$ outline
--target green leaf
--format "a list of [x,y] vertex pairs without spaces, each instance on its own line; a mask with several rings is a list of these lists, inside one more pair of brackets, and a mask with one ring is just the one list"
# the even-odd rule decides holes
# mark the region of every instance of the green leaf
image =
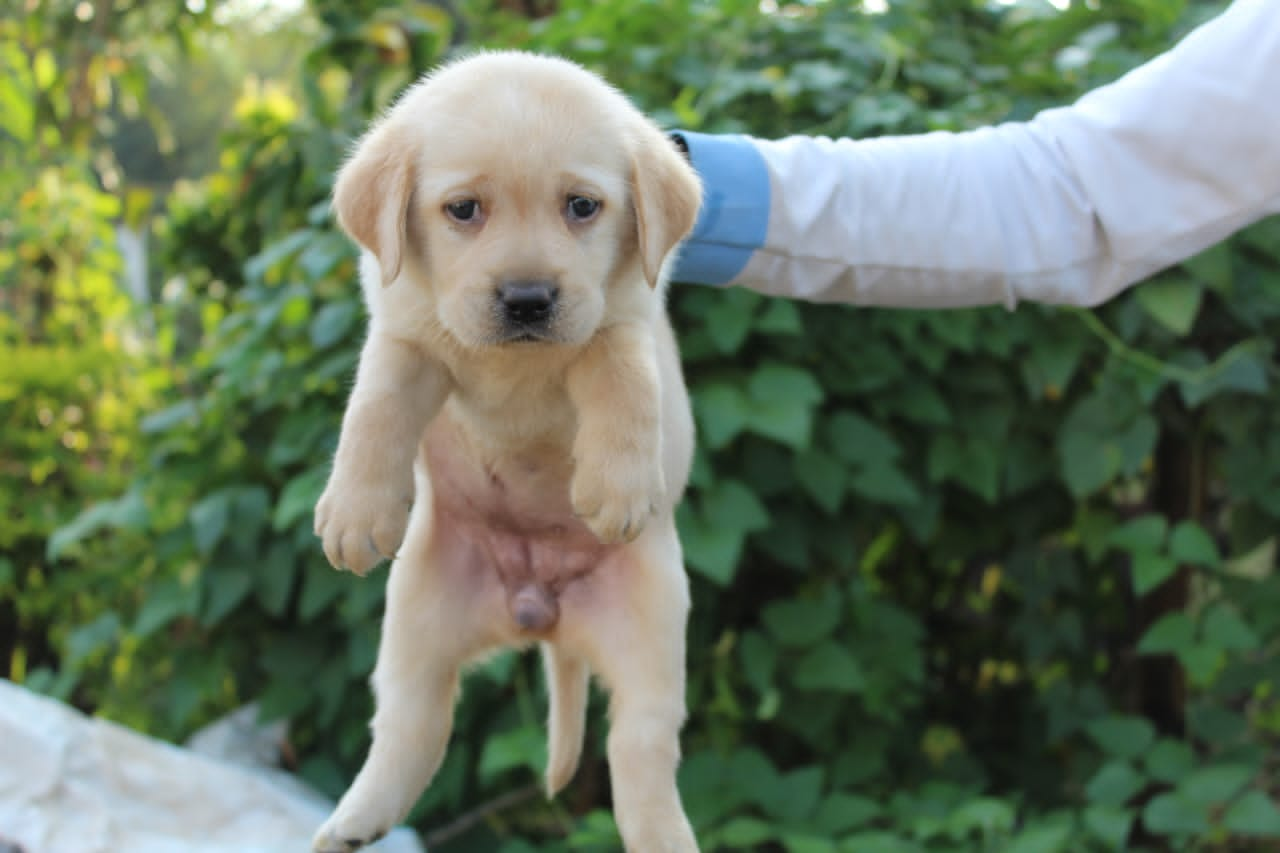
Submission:
[[825,396],[821,387],[810,372],[793,366],[778,364],[769,364],[758,368],[749,379],[749,390],[752,398],[759,401],[781,402],[803,407],[811,407],[821,401]]
[[769,523],[768,513],[755,494],[738,481],[725,478],[702,493],[696,501],[685,501],[677,511],[677,521],[689,566],[720,585],[726,584],[733,578],[745,538],[749,533],[765,529]]
[[1013,828],[1016,821],[1015,809],[1006,801],[990,797],[981,797],[966,802],[954,810],[948,817],[946,822],[952,838],[960,838],[976,832],[985,837],[1008,834]]
[[901,417],[928,426],[946,426],[951,423],[952,415],[945,398],[931,385],[916,376],[913,381],[880,396],[885,406]]
[[500,774],[509,770],[520,768],[539,769],[543,761],[544,745],[545,738],[539,726],[524,726],[514,730],[488,736],[479,763],[479,774],[481,779],[490,783]]
[[194,506],[189,513],[189,519],[192,529],[193,540],[199,553],[206,556],[211,553],[223,536],[230,518],[232,494],[231,490],[223,489],[209,495]]
[[707,523],[687,500],[677,509],[677,525],[686,560],[690,568],[720,586],[727,586],[735,575],[743,544],[743,533],[740,529],[719,527]]
[[1196,760],[1194,753],[1189,745],[1182,741],[1164,738],[1159,741],[1145,757],[1145,768],[1152,778],[1165,782],[1175,782],[1183,778],[1194,768]]
[[314,238],[317,232],[311,229],[299,229],[268,245],[259,253],[248,260],[244,266],[244,276],[251,281],[261,281],[266,272],[295,253]]
[[1032,341],[1028,356],[1023,366],[1025,381],[1035,395],[1057,400],[1067,388],[1085,351],[1085,339],[1078,335],[1057,334]]
[[718,298],[712,301],[705,314],[705,330],[717,349],[724,354],[733,354],[739,350],[751,331],[753,319],[761,298],[752,292],[744,289],[731,289],[716,294]]
[[891,832],[874,830],[849,836],[842,840],[841,850],[845,853],[920,853],[920,847],[918,843],[902,838]]
[[736,479],[723,479],[701,495],[701,506],[709,523],[725,527],[733,527],[746,532],[753,532],[765,529],[769,522],[768,512],[753,491]]
[[266,720],[290,718],[302,712],[312,704],[315,697],[309,686],[297,678],[281,678],[269,682],[258,698],[261,719]]
[[1194,408],[1217,395],[1235,391],[1250,394],[1264,394],[1269,387],[1266,359],[1253,353],[1241,352],[1207,378],[1197,382],[1183,382],[1179,387],[1183,398],[1187,405]]
[[1140,773],[1126,760],[1113,760],[1102,766],[1086,785],[1085,792],[1086,796],[1091,803],[1099,803],[1112,806],[1123,806],[1146,785],[1145,777]]
[[744,430],[751,416],[751,404],[741,389],[732,385],[714,383],[695,387],[692,395],[694,412],[697,416],[699,442],[711,450],[717,450],[726,446]]
[[831,634],[839,624],[842,605],[842,601],[838,594],[828,594],[817,597],[808,597],[777,600],[767,604],[761,614],[765,627],[780,645],[796,648],[808,648]]
[[745,849],[776,838],[776,833],[772,824],[761,819],[744,816],[737,816],[732,818],[714,833],[719,844],[730,849]]
[[120,634],[121,625],[118,615],[112,611],[106,611],[87,623],[79,626],[68,633],[64,645],[64,665],[73,668],[96,653],[115,643]]
[[311,512],[324,488],[328,473],[325,467],[314,467],[291,479],[284,488],[275,509],[272,523],[273,529],[280,532]]
[[59,559],[68,548],[80,542],[107,526],[111,511],[109,503],[103,502],[85,508],[71,520],[54,531],[46,544],[46,560],[53,561]]
[[1185,278],[1168,278],[1148,282],[1135,291],[1137,301],[1152,318],[1176,335],[1185,336],[1190,330],[1199,311],[1203,290],[1201,283]]
[[1233,833],[1244,835],[1263,836],[1274,839],[1280,838],[1280,810],[1274,801],[1263,792],[1258,790],[1250,790],[1238,799],[1228,810],[1223,819],[1223,827]]
[[875,800],[866,797],[839,792],[834,792],[821,801],[812,820],[813,829],[828,837],[835,837],[870,821],[880,815],[882,808]]
[[199,602],[199,590],[195,584],[185,583],[177,579],[166,579],[147,586],[145,599],[133,626],[133,633],[141,638],[146,637],[181,616],[195,616]]
[[1159,432],[1159,425],[1151,415],[1133,405],[1132,399],[1098,390],[1076,403],[1058,431],[1057,446],[1061,474],[1075,497],[1084,497],[1100,489],[1122,472],[1135,472],[1153,451]]
[[792,830],[787,830],[782,833],[781,838],[787,853],[835,853],[838,849],[834,842],[826,838]]
[[930,479],[939,482],[948,480],[971,491],[990,503],[994,502],[998,496],[1000,476],[1005,451],[984,440],[976,439],[963,440],[951,434],[944,433],[937,436],[929,447],[928,470]]
[[827,441],[834,452],[852,464],[864,467],[882,466],[901,456],[901,448],[891,435],[861,415],[845,410],[832,416],[826,423]]
[[1222,242],[1211,247],[1188,259],[1181,262],[1181,266],[1201,283],[1208,286],[1221,286],[1230,283],[1232,276],[1233,247],[1230,243]]
[[253,585],[253,575],[248,568],[220,568],[207,574],[204,583],[206,591],[202,624],[209,627],[216,624],[247,597]]
[[788,300],[779,298],[774,298],[766,301],[766,308],[755,321],[755,328],[759,331],[776,335],[800,335],[803,331],[803,326],[799,312],[793,303]]
[[328,274],[344,259],[351,255],[352,249],[346,238],[340,233],[319,233],[310,241],[299,256],[298,263],[308,278],[314,281]]
[[808,446],[814,409],[824,396],[822,388],[808,371],[785,365],[766,365],[753,372],[748,384],[748,395],[751,400],[747,428],[765,437],[773,439],[796,449]]
[[1201,629],[1204,641],[1216,648],[1226,650],[1251,651],[1258,648],[1261,642],[1258,635],[1229,604],[1224,602],[1215,605],[1205,613]]
[[0,131],[4,131],[19,145],[26,145],[33,140],[35,128],[36,100],[27,60],[18,46],[22,42],[16,39],[0,45],[0,107]]
[[1106,485],[1121,469],[1121,455],[1117,448],[1103,443],[1094,435],[1075,432],[1064,432],[1059,434],[1059,451],[1061,475],[1072,495],[1077,498],[1086,497]]
[[1168,526],[1165,518],[1161,515],[1149,514],[1131,520],[1112,531],[1108,538],[1109,544],[1113,547],[1132,552],[1156,553],[1162,551]]
[[1241,739],[1252,725],[1244,714],[1226,707],[1211,705],[1206,705],[1198,708],[1193,708],[1188,720],[1193,735],[1210,743],[1230,743]]
[[797,455],[794,462],[794,469],[799,482],[819,506],[829,514],[834,515],[838,510],[844,495],[847,476],[842,462],[819,450],[810,449]]
[[857,471],[850,479],[850,487],[863,496],[877,502],[894,505],[905,506],[919,503],[921,496],[914,483],[895,467],[886,462]]
[[773,795],[760,804],[771,817],[790,823],[797,824],[806,820],[816,807],[823,787],[824,775],[823,767],[815,766],[801,768],[778,776],[774,788]]
[[1003,853],[1060,853],[1067,850],[1071,839],[1072,829],[1070,825],[1029,826],[1012,839],[1003,849]]
[[324,349],[342,340],[354,324],[358,314],[358,303],[354,300],[343,300],[325,305],[316,313],[310,325],[309,334],[312,344],[318,349]]
[[1177,562],[1209,568],[1215,568],[1220,565],[1221,561],[1217,546],[1207,532],[1197,523],[1190,521],[1182,521],[1175,527],[1169,541],[1169,553]]
[[248,485],[230,489],[232,496],[229,537],[245,553],[258,553],[258,536],[269,521],[271,496],[264,486]]
[[1178,783],[1177,793],[1188,802],[1194,803],[1206,810],[1212,807],[1228,802],[1256,776],[1254,768],[1241,764],[1222,764],[1195,770]]
[[140,424],[140,428],[143,433],[148,435],[165,432],[179,427],[190,428],[199,416],[199,410],[195,402],[190,400],[184,400],[173,405],[144,417]]
[[1225,656],[1223,650],[1212,645],[1202,643],[1184,649],[1178,653],[1178,660],[1185,670],[1191,685],[1198,687],[1208,687],[1221,671],[1225,661]]
[[1183,612],[1173,612],[1167,614],[1150,627],[1138,643],[1138,651],[1144,654],[1154,654],[1167,653],[1178,654],[1195,646],[1195,627],[1188,615]]
[[1086,828],[1105,845],[1107,850],[1120,850],[1124,848],[1132,827],[1134,815],[1132,810],[1113,805],[1103,804],[1095,804],[1086,809],[1083,814],[1083,822]]
[[254,586],[255,598],[266,613],[277,617],[283,614],[288,602],[296,572],[296,562],[292,544],[282,541],[276,541],[271,545],[263,562],[254,573],[255,584]]
[[[363,580],[330,567],[326,565],[314,567],[303,573],[303,587],[299,602],[299,615],[303,621],[310,621],[330,604],[337,599],[349,583],[359,582]],[[375,581],[364,580],[371,583]]]
[[1132,576],[1134,591],[1140,595],[1146,594],[1175,574],[1178,568],[1178,563],[1173,559],[1163,555],[1145,551],[1138,551],[1133,554],[1132,563]]
[[1125,758],[1136,758],[1146,752],[1155,741],[1155,730],[1151,723],[1144,718],[1131,716],[1110,716],[1091,723],[1088,727],[1088,733],[1108,755]]
[[866,682],[862,668],[846,647],[835,642],[827,641],[805,653],[794,668],[794,684],[801,690],[827,690],[843,693],[858,693],[865,687]]

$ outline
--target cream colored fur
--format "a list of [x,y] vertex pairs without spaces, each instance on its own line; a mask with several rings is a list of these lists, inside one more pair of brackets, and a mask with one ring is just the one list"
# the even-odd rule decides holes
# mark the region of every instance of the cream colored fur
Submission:
[[[316,510],[316,531],[331,562],[361,574],[394,555],[374,685],[377,702],[367,763],[314,841],[317,851],[354,851],[402,820],[439,767],[448,741],[460,674],[467,663],[497,648],[541,643],[550,696],[547,790],[552,796],[569,781],[579,761],[590,672],[610,691],[609,760],[616,817],[625,845],[634,852],[697,850],[674,783],[684,714],[685,628],[690,598],[673,516],[690,464],[694,433],[676,348],[663,307],[663,263],[694,224],[701,192],[695,175],[660,131],[600,79],[564,60],[496,52],[454,62],[417,83],[360,142],[335,185],[335,209],[342,227],[365,249],[360,272],[371,321],[330,477]],[[504,281],[554,281],[559,299],[548,340],[505,342],[494,299]],[[531,583],[551,592],[557,619],[546,631],[526,631],[512,616],[513,587]],[[590,221],[575,220],[565,205],[579,195],[602,203]],[[459,221],[448,205],[476,200],[476,221]]]

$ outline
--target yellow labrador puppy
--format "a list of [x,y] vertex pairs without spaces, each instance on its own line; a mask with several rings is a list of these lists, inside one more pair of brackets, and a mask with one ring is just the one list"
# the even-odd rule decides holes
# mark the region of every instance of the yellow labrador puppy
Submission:
[[684,706],[686,620],[690,597],[672,512],[690,467],[693,429],[674,341],[663,307],[664,263],[695,221],[701,195],[697,177],[663,134],[605,82],[568,61],[519,53],[485,53],[446,66],[412,87],[364,137],[336,180],[334,202],[340,224],[362,247],[361,277],[371,321],[328,484],[316,509],[316,531],[332,564],[363,574],[384,557],[395,556],[373,685],[377,702],[367,763],[313,842],[316,851],[350,851],[376,839],[404,817],[442,763],[463,665],[491,650],[540,642],[550,693],[548,791],[552,796],[570,780],[580,756],[589,673],[594,671],[611,693],[608,751],[616,819],[628,850],[645,852],[697,850],[675,783]]

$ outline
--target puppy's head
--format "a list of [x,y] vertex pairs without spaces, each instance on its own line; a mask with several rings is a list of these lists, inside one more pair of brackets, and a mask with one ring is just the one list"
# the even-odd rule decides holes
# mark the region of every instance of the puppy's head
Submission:
[[654,305],[646,293],[659,285],[664,259],[693,226],[701,197],[697,177],[667,138],[615,90],[585,69],[563,60],[518,53],[488,53],[447,65],[412,87],[361,141],[338,177],[333,198],[340,225],[378,259],[384,285],[430,288],[439,325],[462,344],[472,347],[538,342],[578,345],[587,342],[602,323]]

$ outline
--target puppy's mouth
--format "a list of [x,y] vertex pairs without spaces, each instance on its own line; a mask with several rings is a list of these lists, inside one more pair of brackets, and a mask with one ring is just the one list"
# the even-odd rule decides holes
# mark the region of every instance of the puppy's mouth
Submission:
[[544,343],[555,343],[556,339],[553,335],[546,331],[523,329],[509,331],[502,334],[496,342],[500,345],[531,344]]

